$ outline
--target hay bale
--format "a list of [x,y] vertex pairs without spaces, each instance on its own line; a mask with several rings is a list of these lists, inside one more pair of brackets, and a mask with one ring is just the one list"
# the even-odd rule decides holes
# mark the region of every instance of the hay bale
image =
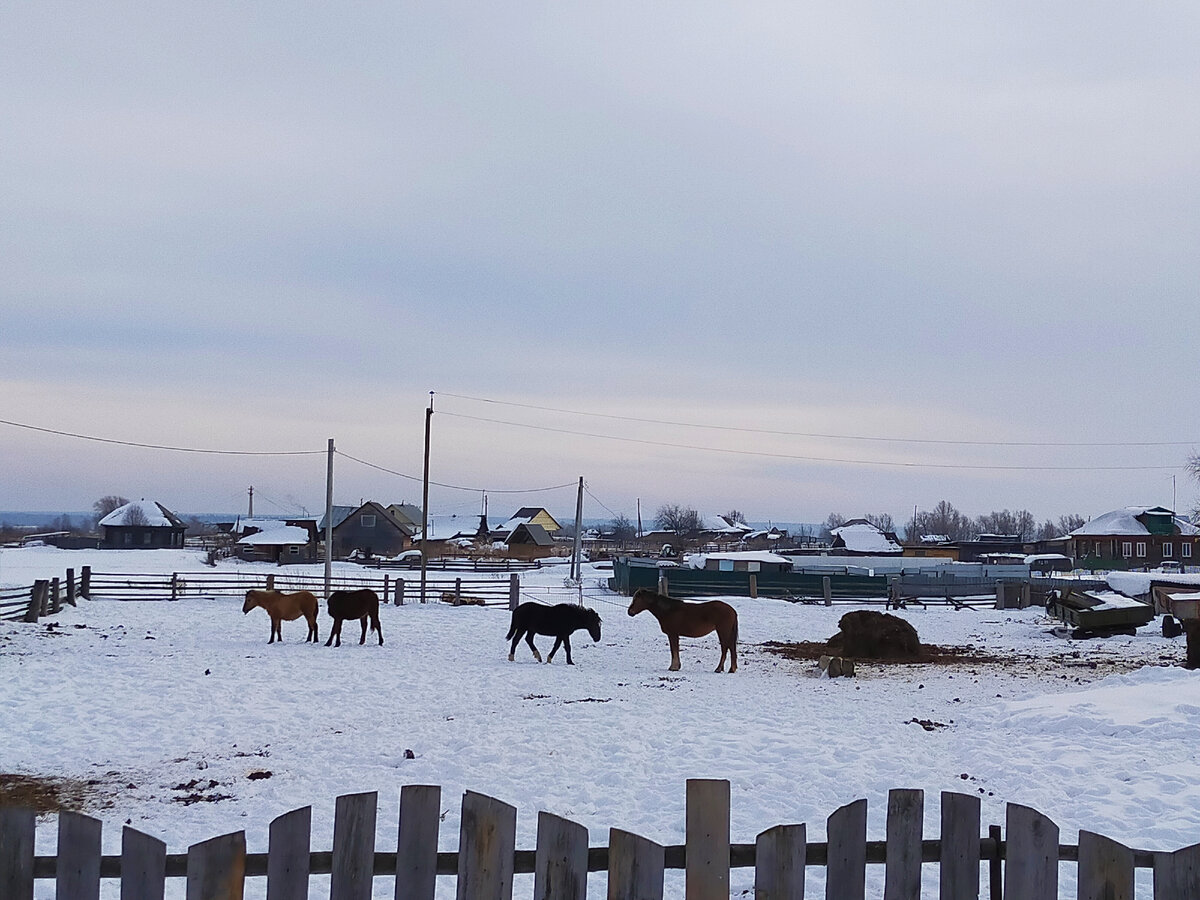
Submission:
[[837,655],[861,659],[902,660],[914,660],[922,658],[924,653],[915,628],[904,619],[890,614],[869,610],[861,610],[845,614],[839,621],[839,633],[830,638],[827,644],[830,651]]

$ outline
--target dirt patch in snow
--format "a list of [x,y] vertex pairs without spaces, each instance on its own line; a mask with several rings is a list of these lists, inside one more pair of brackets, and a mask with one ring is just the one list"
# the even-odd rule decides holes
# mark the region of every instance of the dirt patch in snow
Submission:
[[0,807],[11,807],[32,809],[39,814],[68,810],[80,812],[111,807],[114,786],[100,779],[80,779],[11,773],[0,773]]

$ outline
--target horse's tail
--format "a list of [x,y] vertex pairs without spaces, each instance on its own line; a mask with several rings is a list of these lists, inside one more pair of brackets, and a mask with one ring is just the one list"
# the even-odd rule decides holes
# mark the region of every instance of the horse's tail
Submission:
[[511,640],[516,634],[518,630],[517,617],[517,610],[513,609],[510,629],[505,638],[505,640]]

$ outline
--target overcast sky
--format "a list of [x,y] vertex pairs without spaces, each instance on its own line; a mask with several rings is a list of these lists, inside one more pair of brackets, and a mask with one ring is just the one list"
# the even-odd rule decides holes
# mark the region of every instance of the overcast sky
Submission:
[[[737,506],[752,520],[818,521],[830,513],[891,512],[898,520],[947,498],[967,514],[1026,507],[1042,518],[1171,500],[1174,473],[1182,509],[1197,495],[1182,466],[1200,439],[1200,102],[1200,12],[1194,3],[921,3],[287,4],[263,1],[182,5],[7,3],[0,17],[0,419],[124,441],[229,450],[338,450],[419,477],[427,392],[436,390],[432,478],[468,488],[524,489],[588,479],[588,517],[681,501],[713,514]],[[0,509],[85,509],[103,493],[156,499],[181,512],[240,511],[254,483],[260,513],[324,507],[325,458],[191,455],[105,445],[0,425]],[[420,500],[420,484],[338,458],[336,502]],[[572,489],[489,498],[493,518],[527,502],[574,514]],[[480,494],[435,488],[434,510],[477,510]],[[531,405],[683,424],[668,425],[536,410]],[[1036,444],[1154,442],[1145,446],[1040,446]]]

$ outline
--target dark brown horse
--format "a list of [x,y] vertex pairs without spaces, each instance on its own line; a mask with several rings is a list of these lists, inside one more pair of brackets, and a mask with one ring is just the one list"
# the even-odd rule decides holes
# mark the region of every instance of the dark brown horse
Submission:
[[269,643],[274,643],[277,637],[282,643],[281,624],[282,620],[291,621],[303,616],[308,624],[308,635],[305,642],[318,640],[317,616],[318,608],[318,600],[311,592],[303,591],[288,593],[270,590],[247,590],[243,609],[244,615],[257,607],[262,607],[271,618],[271,634]]
[[716,672],[724,671],[726,655],[730,657],[730,674],[737,672],[737,651],[738,623],[736,610],[727,603],[717,600],[693,603],[670,597],[645,589],[639,589],[633,595],[627,614],[633,616],[644,610],[649,610],[658,621],[661,629],[668,637],[672,659],[669,671],[680,670],[679,637],[702,637],[716,630],[721,646],[721,657]]
[[360,645],[365,643],[369,618],[371,628],[378,633],[379,646],[383,644],[382,630],[379,618],[379,596],[371,589],[359,589],[351,591],[332,591],[327,602],[327,611],[334,621],[326,646],[336,641],[335,646],[340,646],[340,638],[343,621],[347,619],[359,619],[362,627]]
[[586,629],[595,643],[601,639],[601,621],[597,611],[571,603],[564,603],[551,606],[533,602],[521,603],[513,612],[510,629],[505,638],[512,641],[508,660],[514,662],[516,649],[523,636],[538,662],[542,661],[541,655],[533,642],[534,634],[556,636],[556,641],[546,660],[549,664],[560,646],[565,648],[567,665],[573,665],[571,654],[570,636],[575,630]]

